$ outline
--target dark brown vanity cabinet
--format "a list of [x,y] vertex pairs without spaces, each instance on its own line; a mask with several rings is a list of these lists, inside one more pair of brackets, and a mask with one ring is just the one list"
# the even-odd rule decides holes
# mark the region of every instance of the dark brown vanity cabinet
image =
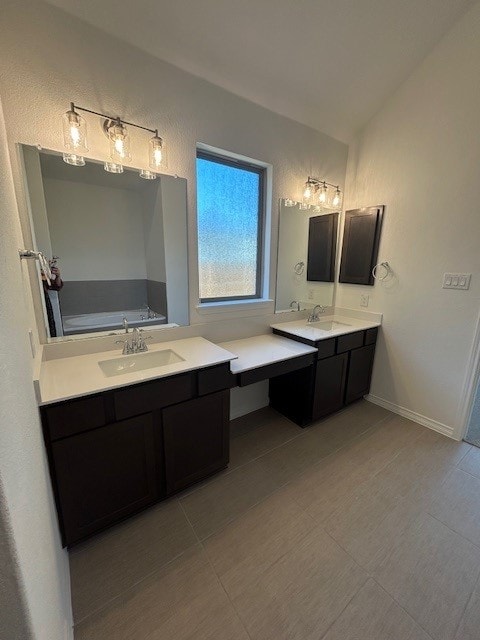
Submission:
[[[317,342],[318,358],[314,364],[304,369],[270,379],[270,405],[296,423],[303,427],[340,409],[347,404],[364,396],[369,392],[378,328],[372,328]],[[279,335],[288,335],[280,331],[273,330]],[[296,339],[290,333],[289,338]]]
[[153,414],[147,414],[115,423],[54,442],[51,447],[51,456],[65,538],[67,544],[85,537],[155,502],[161,490],[158,475],[159,458],[155,455]]
[[57,508],[64,544],[69,546],[226,467],[229,459],[229,392],[232,382],[228,363],[194,372],[190,372],[42,407],[42,420]]

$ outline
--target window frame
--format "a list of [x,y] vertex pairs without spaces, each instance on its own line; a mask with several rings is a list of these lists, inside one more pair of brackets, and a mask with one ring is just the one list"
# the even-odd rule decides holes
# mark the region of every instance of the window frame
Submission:
[[[200,298],[200,259],[197,260],[198,268],[199,305],[214,305],[219,303],[254,302],[263,300],[265,267],[265,239],[267,215],[267,187],[268,173],[267,166],[262,163],[257,163],[244,159],[237,158],[233,155],[229,155],[225,152],[218,152],[203,148],[197,146],[196,155],[196,160],[203,159],[223,165],[242,169],[259,175],[259,183],[257,225],[257,244],[256,267],[255,295],[222,296],[209,298]],[[198,234],[198,199],[197,201],[197,249],[198,255],[200,246]],[[198,171],[196,171],[197,190],[198,194]]]

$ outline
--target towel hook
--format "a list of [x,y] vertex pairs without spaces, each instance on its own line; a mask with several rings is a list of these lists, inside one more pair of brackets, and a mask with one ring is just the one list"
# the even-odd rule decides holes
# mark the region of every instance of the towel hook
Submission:
[[[393,275],[393,271],[387,261],[385,261],[375,265],[372,270],[372,275],[374,279],[382,281],[386,280],[389,276]],[[377,274],[377,270],[382,266],[385,271],[383,275],[382,276],[378,275]]]
[[302,275],[304,271],[305,265],[306,264],[302,261],[298,261],[294,266],[294,271],[296,275]]

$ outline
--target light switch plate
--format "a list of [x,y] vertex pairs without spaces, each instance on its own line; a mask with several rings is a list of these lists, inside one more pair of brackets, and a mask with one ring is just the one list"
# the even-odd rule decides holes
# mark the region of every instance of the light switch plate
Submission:
[[369,303],[369,295],[367,294],[361,294],[360,297],[360,306],[363,307],[368,307]]
[[470,286],[471,276],[473,274],[451,273],[445,273],[443,279],[443,288],[447,289],[468,290]]

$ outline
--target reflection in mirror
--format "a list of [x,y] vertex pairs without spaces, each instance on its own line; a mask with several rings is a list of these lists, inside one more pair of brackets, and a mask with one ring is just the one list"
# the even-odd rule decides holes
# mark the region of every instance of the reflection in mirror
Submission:
[[41,293],[48,338],[67,337],[123,330],[127,327],[162,327],[188,324],[188,280],[186,212],[186,180],[169,176],[160,176],[155,180],[142,180],[136,171],[127,169],[121,174],[106,173],[101,164],[89,160],[84,167],[74,167],[64,163],[60,154],[23,146],[23,153],[31,212],[32,234],[35,249],[44,253],[50,259],[55,275],[50,287],[42,276]]
[[277,271],[276,313],[308,308],[318,304],[331,307],[334,297],[334,279],[338,214],[329,211],[323,214],[312,207],[308,209],[300,209],[298,204],[286,206],[281,199],[279,214],[279,237]]

